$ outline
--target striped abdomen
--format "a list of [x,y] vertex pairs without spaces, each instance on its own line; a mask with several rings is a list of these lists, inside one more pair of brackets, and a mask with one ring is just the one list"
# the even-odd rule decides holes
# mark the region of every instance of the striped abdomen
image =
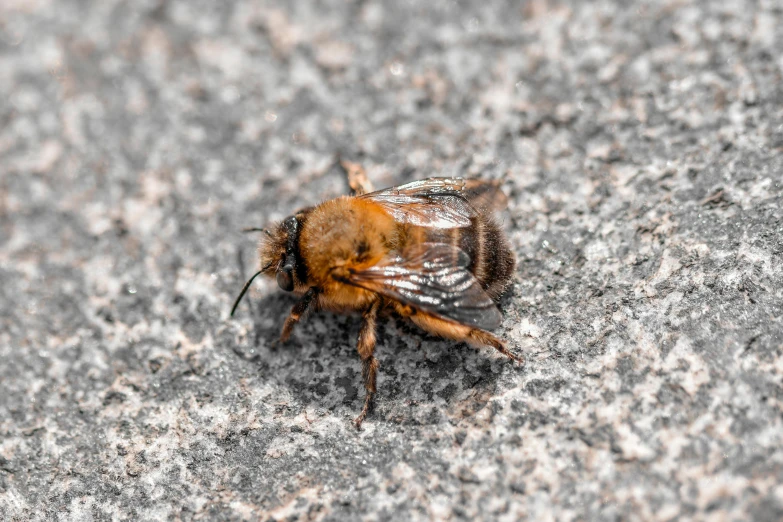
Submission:
[[450,244],[461,249],[470,257],[469,271],[475,275],[482,287],[492,299],[497,299],[510,284],[515,267],[515,258],[502,231],[492,218],[484,215],[471,219],[471,226],[462,228],[446,229],[422,229],[425,236],[425,241]]

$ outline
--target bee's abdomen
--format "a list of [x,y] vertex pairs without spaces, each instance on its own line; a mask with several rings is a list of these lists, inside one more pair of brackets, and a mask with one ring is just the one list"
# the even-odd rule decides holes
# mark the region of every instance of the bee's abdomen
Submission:
[[468,269],[478,280],[483,288],[492,299],[499,297],[507,287],[511,281],[515,267],[515,258],[501,229],[489,216],[481,215],[471,220],[471,225],[467,227],[444,230],[430,229],[427,240],[435,242],[449,243],[465,252],[471,260]]
[[489,217],[482,215],[472,221],[472,226],[467,229],[461,229],[460,246],[469,254],[471,261],[469,268],[492,299],[498,298],[510,284],[515,267],[515,257],[509,246],[504,234],[496,222]]

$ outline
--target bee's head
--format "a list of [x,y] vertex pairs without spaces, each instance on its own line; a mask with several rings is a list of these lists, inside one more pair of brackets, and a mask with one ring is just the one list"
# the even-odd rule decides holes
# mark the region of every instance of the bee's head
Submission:
[[261,269],[252,276],[246,283],[235,302],[231,312],[232,317],[242,298],[249,288],[252,282],[258,275],[262,274],[271,277],[274,273],[279,287],[288,292],[294,291],[297,286],[304,286],[306,277],[306,271],[299,255],[299,236],[304,216],[310,209],[306,209],[266,229],[251,228],[246,231],[260,231],[264,233],[258,247]]
[[289,292],[294,290],[295,286],[302,283],[302,271],[298,269],[301,263],[299,257],[299,236],[301,228],[300,214],[289,217],[277,224],[265,230],[259,246],[259,256],[263,274],[270,276],[274,273],[278,284],[281,289]]

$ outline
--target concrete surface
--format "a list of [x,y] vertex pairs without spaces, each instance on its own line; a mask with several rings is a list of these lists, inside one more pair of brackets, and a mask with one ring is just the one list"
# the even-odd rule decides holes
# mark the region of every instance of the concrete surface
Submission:
[[[286,2],[4,0],[0,5],[0,514],[2,520],[631,520],[783,520],[783,30],[783,5],[776,1],[574,1]],[[503,179],[512,204],[503,219],[520,262],[514,287],[502,303],[505,319],[500,333],[528,358],[519,370],[494,353],[432,338],[393,318],[380,329],[380,392],[375,413],[358,433],[349,422],[362,406],[355,317],[317,314],[282,349],[270,347],[293,300],[270,283],[257,283],[234,321],[227,317],[232,300],[255,265],[254,238],[238,232],[348,190],[336,156],[362,163],[377,188],[432,175],[476,175]]]

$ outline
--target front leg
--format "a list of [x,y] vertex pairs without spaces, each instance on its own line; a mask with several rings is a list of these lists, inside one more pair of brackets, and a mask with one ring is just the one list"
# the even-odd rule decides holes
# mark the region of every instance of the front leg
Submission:
[[377,298],[363,314],[362,323],[359,334],[357,349],[362,361],[362,374],[366,391],[365,399],[363,408],[360,414],[354,421],[357,428],[359,428],[366,417],[371,407],[374,396],[376,392],[376,381],[378,365],[377,361],[373,356],[376,343],[376,319],[382,302],[381,298]]
[[280,338],[280,343],[285,343],[289,338],[295,325],[306,315],[308,311],[312,309],[315,304],[317,307],[317,298],[320,291],[317,287],[311,287],[293,307],[289,315],[285,321]]

